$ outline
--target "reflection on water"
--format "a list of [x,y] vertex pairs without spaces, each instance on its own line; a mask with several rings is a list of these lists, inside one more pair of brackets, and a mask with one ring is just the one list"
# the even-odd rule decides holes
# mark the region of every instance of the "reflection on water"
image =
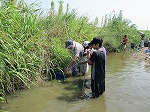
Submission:
[[[121,53],[123,54],[110,55],[111,58],[108,58],[108,64],[107,62],[108,67],[107,74],[107,86],[106,91],[107,91],[105,95],[108,100],[106,100],[106,101],[108,112],[149,112],[150,110],[150,106],[149,108],[150,101],[147,99],[150,99],[150,91],[148,91],[148,90],[150,86],[150,70],[145,69],[145,62],[141,61],[137,61],[133,60],[130,59],[129,55],[125,54]],[[116,59],[114,63],[113,59]]]
[[[8,104],[4,104],[0,105],[0,108],[4,109],[9,110],[12,112],[150,112],[150,90],[149,92],[150,84],[150,70],[145,67],[145,62],[130,59],[129,54],[130,53],[117,53],[115,54],[109,54],[107,58],[106,84],[106,91],[100,98],[96,99],[89,99],[91,98],[84,99],[80,98],[81,93],[81,89],[80,86],[82,85],[83,77],[75,77],[71,78],[67,81],[68,82],[63,84],[59,83],[53,83],[53,85],[50,84],[46,82],[43,82],[43,85],[34,89],[22,91],[18,96],[20,96],[8,100]],[[87,93],[91,91],[87,89]]]

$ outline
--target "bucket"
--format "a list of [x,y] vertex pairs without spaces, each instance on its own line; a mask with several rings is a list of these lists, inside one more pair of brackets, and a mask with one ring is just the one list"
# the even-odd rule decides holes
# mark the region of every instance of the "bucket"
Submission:
[[61,71],[58,71],[54,74],[56,74],[56,79],[59,80],[65,80],[65,77]]
[[149,49],[147,49],[146,51],[145,49],[145,53],[149,53]]

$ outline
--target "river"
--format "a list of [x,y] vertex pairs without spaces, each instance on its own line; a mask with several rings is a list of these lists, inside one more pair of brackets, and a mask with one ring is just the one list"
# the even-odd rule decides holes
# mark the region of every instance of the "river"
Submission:
[[[1,103],[0,108],[3,110],[7,110],[11,112],[150,112],[150,69],[147,68],[145,62],[130,58],[130,52],[124,53],[117,53],[109,54],[107,57],[106,81],[106,90],[104,94],[97,99],[87,98],[81,98],[81,91],[82,87],[81,86],[83,82],[84,77],[71,77],[67,79],[65,83],[51,82],[42,82],[37,86],[31,89],[23,90],[19,92],[14,94],[13,97],[8,98],[8,103]],[[85,93],[90,93],[90,89],[85,89]],[[88,73],[86,78],[86,79],[90,78]]]

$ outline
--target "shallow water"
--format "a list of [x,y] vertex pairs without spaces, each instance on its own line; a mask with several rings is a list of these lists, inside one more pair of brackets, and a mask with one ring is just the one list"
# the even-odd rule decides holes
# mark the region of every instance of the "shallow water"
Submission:
[[[4,103],[0,105],[0,108],[4,110],[8,110],[11,112],[150,112],[150,89],[149,91],[150,85],[150,70],[146,67],[146,63],[143,61],[134,60],[129,57],[129,53],[117,53],[115,54],[109,54],[107,58],[106,84],[106,90],[104,94],[100,97],[96,99],[85,98],[81,98],[82,83],[84,78],[82,77],[72,77],[67,80],[66,83],[46,82],[41,83],[39,87],[34,87],[34,89],[28,90],[24,90],[14,95],[14,98],[10,97],[8,100],[8,104]],[[85,92],[90,93],[90,89],[86,89]]]

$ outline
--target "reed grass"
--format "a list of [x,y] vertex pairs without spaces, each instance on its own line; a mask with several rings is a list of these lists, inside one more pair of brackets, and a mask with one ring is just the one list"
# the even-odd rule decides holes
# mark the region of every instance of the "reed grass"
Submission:
[[[7,93],[12,93],[21,88],[27,87],[30,88],[30,84],[33,84],[35,79],[41,73],[42,69],[53,69],[53,67],[59,67],[61,71],[65,68],[71,59],[71,55],[65,47],[65,41],[69,38],[82,43],[87,40],[91,41],[93,37],[98,36],[102,37],[104,41],[104,45],[109,52],[115,51],[119,46],[123,36],[127,34],[129,38],[129,42],[134,42],[137,46],[140,42],[140,36],[138,35],[136,25],[132,24],[129,20],[124,18],[122,12],[115,14],[115,12],[105,16],[102,21],[99,21],[97,17],[92,23],[87,16],[79,16],[75,9],[69,11],[69,5],[68,3],[66,12],[63,12],[63,3],[61,0],[58,12],[55,9],[55,4],[53,0],[51,3],[50,10],[47,16],[43,16],[40,8],[34,8],[34,4],[28,5],[23,2],[19,3],[19,5],[13,5],[17,3],[7,3],[0,7],[0,69],[0,96],[5,97]],[[150,34],[149,31],[146,31],[147,34]]]

